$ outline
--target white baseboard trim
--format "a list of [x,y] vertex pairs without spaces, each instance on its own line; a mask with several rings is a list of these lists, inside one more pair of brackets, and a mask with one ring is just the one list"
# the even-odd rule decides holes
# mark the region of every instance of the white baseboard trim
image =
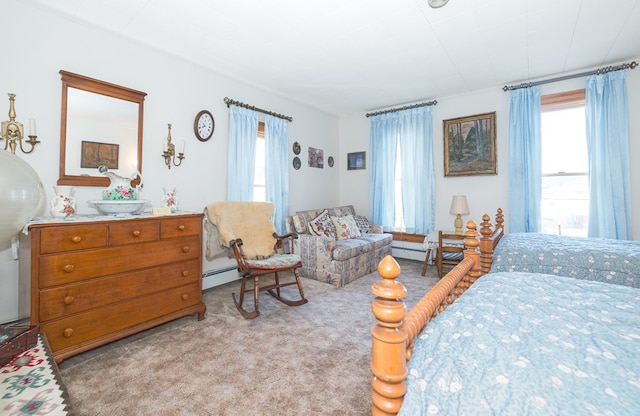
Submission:
[[420,261],[424,261],[426,254],[425,250],[411,248],[401,247],[392,247],[392,256],[405,259]]
[[227,283],[239,280],[239,276],[238,274],[237,267],[232,267],[224,269],[216,270],[211,270],[203,273],[202,280],[202,289],[204,290]]

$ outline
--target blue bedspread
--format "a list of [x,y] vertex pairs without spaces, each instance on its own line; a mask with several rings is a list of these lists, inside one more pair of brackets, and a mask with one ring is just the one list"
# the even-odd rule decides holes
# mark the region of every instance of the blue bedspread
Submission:
[[431,415],[639,415],[640,402],[640,290],[623,286],[551,275],[516,273],[496,273],[483,276],[447,310],[434,319],[416,341],[412,358],[409,363],[408,387],[400,416]]
[[640,288],[640,241],[635,241],[593,238],[585,238],[533,233],[512,233],[504,236],[495,248],[492,265],[491,272],[513,271],[520,272],[545,273],[611,283]]

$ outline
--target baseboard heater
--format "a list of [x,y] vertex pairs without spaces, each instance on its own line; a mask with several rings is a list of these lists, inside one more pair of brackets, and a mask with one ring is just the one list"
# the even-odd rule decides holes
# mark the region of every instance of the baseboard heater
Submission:
[[230,271],[234,270],[238,270],[236,266],[229,266],[231,267],[222,268],[214,270],[211,270],[203,273],[202,277],[203,279],[212,276]]

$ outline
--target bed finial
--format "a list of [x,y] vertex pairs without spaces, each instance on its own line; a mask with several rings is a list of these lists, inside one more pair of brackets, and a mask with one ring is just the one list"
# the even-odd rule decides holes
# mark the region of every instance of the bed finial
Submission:
[[496,218],[496,229],[499,228],[503,228],[504,217],[503,216],[503,210],[500,208],[497,209]]
[[[403,284],[395,280],[400,274],[400,267],[391,255],[387,255],[380,262],[377,270],[384,280],[379,280],[374,283],[371,290],[375,297],[371,307],[377,323],[371,328],[372,340],[372,351],[371,370],[373,374],[372,381],[372,388],[373,414],[394,414],[398,412],[406,389],[405,379],[407,374],[406,361],[406,351],[407,335],[404,331],[398,330],[402,323],[406,313],[406,308],[404,300],[408,292]],[[394,364],[390,366],[389,357],[398,357]]]

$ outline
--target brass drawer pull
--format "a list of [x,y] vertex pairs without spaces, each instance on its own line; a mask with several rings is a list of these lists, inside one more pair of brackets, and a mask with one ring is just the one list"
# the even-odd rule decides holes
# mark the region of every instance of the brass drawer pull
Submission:
[[75,299],[73,296],[68,295],[64,297],[64,304],[66,305],[70,305],[74,303]]
[[75,265],[71,264],[67,264],[63,266],[63,270],[67,273],[70,273],[74,271],[75,267]]
[[71,238],[71,241],[74,243],[80,243],[82,241],[82,237],[77,235]]
[[74,330],[71,328],[66,328],[63,332],[63,336],[66,338],[70,338],[73,334]]
[[184,301],[188,301],[189,297],[189,295],[187,294],[183,294],[182,296],[182,300]]
[[142,233],[138,230],[136,230],[132,232],[132,235],[135,237],[139,237],[141,234]]
[[189,252],[190,248],[189,246],[183,246],[182,251],[185,253]]
[[182,225],[182,224],[178,226],[178,230],[180,231],[184,231],[185,229],[185,225]]

